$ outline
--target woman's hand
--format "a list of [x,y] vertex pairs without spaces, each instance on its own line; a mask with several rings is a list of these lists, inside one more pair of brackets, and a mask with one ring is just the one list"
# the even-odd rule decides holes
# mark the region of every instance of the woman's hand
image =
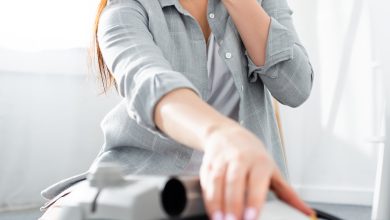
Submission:
[[308,215],[315,213],[301,201],[291,188],[283,179],[272,158],[268,155],[262,142],[248,130],[242,127],[235,121],[221,114],[205,102],[192,91],[185,88],[171,91],[160,100],[155,111],[155,122],[158,127],[173,139],[183,144],[205,152],[200,172],[200,177],[205,203],[209,216],[221,220],[225,216],[227,220],[240,219],[256,219],[262,206],[269,188],[273,190],[281,199]]
[[295,193],[282,177],[280,172],[272,159],[267,152],[263,144],[256,136],[246,129],[238,125],[232,124],[214,129],[206,139],[204,145],[204,157],[200,172],[200,177],[204,200],[208,214],[214,220],[223,220],[246,219],[244,220],[258,219],[259,213],[270,187],[274,190],[278,197],[308,215],[312,215],[315,212],[309,208]]

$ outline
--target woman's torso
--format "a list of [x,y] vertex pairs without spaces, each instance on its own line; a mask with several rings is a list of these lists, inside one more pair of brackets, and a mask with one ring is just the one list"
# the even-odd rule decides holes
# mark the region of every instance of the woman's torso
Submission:
[[[244,53],[245,49],[238,32],[232,20],[222,2],[218,0],[209,0],[207,18],[212,32],[219,46],[217,53],[230,71],[240,101],[237,121],[257,135],[265,144],[271,153],[275,153],[276,160],[281,159],[280,141],[269,94],[260,80],[250,84],[247,76],[248,66]],[[182,73],[199,89],[203,100],[207,100],[210,95],[207,61],[207,47],[204,35],[196,19],[186,10],[182,7],[178,0],[139,0],[148,15],[148,26],[156,44],[161,50],[164,56],[170,63],[174,70]],[[106,137],[101,156],[111,152],[115,147],[134,146],[146,151],[148,156],[144,158],[142,167],[135,172],[148,173],[181,173],[186,166],[194,150],[169,138],[167,139],[151,133],[141,127],[134,121],[129,118],[126,111],[126,101],[124,100],[106,116],[102,123],[103,132]],[[169,165],[165,168],[154,163],[151,155],[167,158]],[[117,130],[111,128],[120,128],[126,134],[118,134]],[[112,0],[118,4],[124,0]]]
[[[127,110],[128,103],[124,99],[106,115],[101,124],[104,136],[104,143],[99,154],[91,167],[97,166],[103,162],[110,162],[119,165],[125,174],[157,174],[178,175],[182,174],[197,175],[197,171],[186,172],[186,168],[191,159],[194,150],[169,138],[163,138],[144,129],[129,117]],[[261,139],[281,169],[285,174],[285,164],[271,100],[268,92],[260,80],[251,83],[248,79],[248,62],[244,55],[245,49],[232,20],[222,2],[218,0],[208,0],[207,19],[211,30],[219,47],[217,53],[224,62],[229,70],[238,95],[240,100],[237,115],[237,121]],[[203,32],[194,17],[179,4],[179,0],[138,0],[145,10],[148,20],[148,27],[157,45],[174,70],[183,73],[199,90],[204,101],[210,96],[207,66],[207,47]],[[46,197],[54,195],[64,187],[77,180],[85,178],[84,174],[63,182],[46,190]],[[119,7],[123,4],[130,4],[133,0],[111,0],[108,5],[115,4]]]

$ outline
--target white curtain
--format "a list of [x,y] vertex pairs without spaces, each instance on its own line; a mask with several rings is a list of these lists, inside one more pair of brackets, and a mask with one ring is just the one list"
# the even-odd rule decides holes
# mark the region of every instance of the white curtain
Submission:
[[378,63],[374,56],[374,48],[372,44],[372,22],[369,11],[370,1],[362,0],[347,0],[343,1],[331,0],[300,0],[289,2],[295,13],[295,22],[299,33],[310,55],[315,71],[315,79],[313,91],[308,102],[298,109],[282,108],[282,120],[284,126],[291,180],[294,186],[306,200],[322,202],[371,205],[375,180],[378,149],[381,145],[383,105],[381,82],[381,74],[377,71]]

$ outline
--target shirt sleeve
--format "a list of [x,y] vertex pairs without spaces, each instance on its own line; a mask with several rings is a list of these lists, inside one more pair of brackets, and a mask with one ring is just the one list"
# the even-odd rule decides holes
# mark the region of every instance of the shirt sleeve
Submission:
[[301,43],[296,32],[292,19],[292,11],[289,7],[286,0],[263,0],[262,6],[271,18],[266,48],[265,64],[262,66],[255,65],[245,49],[245,55],[248,61],[248,78],[249,82],[254,83],[260,78],[273,96],[281,103],[292,107],[296,107],[300,105],[309,97],[312,88],[314,73],[307,52]]
[[167,139],[167,135],[158,129],[154,121],[154,109],[157,103],[164,95],[173,90],[180,88],[187,88],[191,89],[199,96],[201,96],[199,90],[181,73],[173,70],[170,63],[166,60],[160,48],[154,43],[152,35],[148,28],[148,18],[145,9],[136,1],[109,1],[109,3],[103,12],[100,18],[97,37],[104,61],[113,75],[116,81],[120,95],[126,100],[126,104],[129,117],[135,120],[140,126],[161,137]]

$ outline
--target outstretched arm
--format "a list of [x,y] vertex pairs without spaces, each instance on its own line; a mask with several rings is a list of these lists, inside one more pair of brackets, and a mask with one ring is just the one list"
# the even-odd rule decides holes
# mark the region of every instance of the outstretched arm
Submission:
[[158,103],[155,110],[155,122],[160,129],[178,141],[194,148],[204,151],[204,156],[200,172],[200,178],[203,192],[203,196],[209,216],[213,219],[222,219],[223,214],[228,219],[249,219],[257,219],[270,186],[280,198],[307,215],[312,215],[313,211],[301,200],[283,178],[275,163],[268,154],[264,145],[255,135],[232,120],[220,114],[188,89],[177,89],[164,96]]

